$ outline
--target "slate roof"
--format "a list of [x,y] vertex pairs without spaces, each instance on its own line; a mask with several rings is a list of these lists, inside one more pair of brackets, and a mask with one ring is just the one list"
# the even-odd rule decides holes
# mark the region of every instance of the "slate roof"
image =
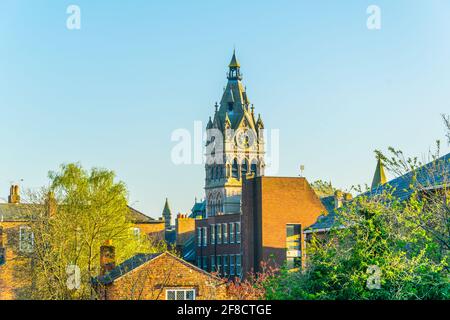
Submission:
[[206,210],[206,201],[201,201],[203,202],[196,202],[192,208],[191,210],[191,214],[188,216],[191,218],[195,218],[200,215],[200,216],[204,216],[204,214]]
[[167,251],[162,253],[146,254],[141,253],[136,255],[117,266],[115,268],[105,275],[96,277],[91,280],[94,285],[100,285],[98,284],[106,285],[111,283],[117,279],[148,262],[160,256],[164,255],[168,255],[187,266],[210,277],[220,281],[223,281],[220,278],[207,272],[188,262],[183,260]]
[[150,217],[149,217],[143,213],[129,206],[128,205],[129,210],[130,218],[134,223],[146,223],[151,222],[156,220]]
[[[358,196],[374,197],[381,194],[386,191],[390,193],[395,199],[402,201],[407,200],[417,188],[424,190],[438,188],[450,183],[450,153],[440,158],[428,163],[414,171],[393,179],[385,184],[373,189]],[[337,215],[333,207],[329,209],[325,203],[324,204],[328,211],[328,215],[319,217],[315,223],[304,231],[310,231],[322,229],[327,229],[334,227],[339,223],[336,220]],[[325,198],[322,198],[326,201],[329,201]]]
[[36,208],[36,205],[32,204],[20,204],[0,203],[0,221],[9,222],[30,221],[33,216],[33,212]]
[[[0,221],[8,222],[31,221],[33,214],[33,212],[43,205],[21,203],[17,204],[4,203],[0,203]],[[129,208],[130,218],[133,222],[138,223],[146,223],[150,222],[155,221],[153,218],[149,217],[135,209],[131,207],[127,207]]]
[[133,270],[147,262],[159,256],[162,253],[148,254],[144,254],[140,253],[125,261],[116,267],[104,276],[100,276],[93,278],[92,282],[94,285],[101,284],[105,285],[111,283],[125,274]]

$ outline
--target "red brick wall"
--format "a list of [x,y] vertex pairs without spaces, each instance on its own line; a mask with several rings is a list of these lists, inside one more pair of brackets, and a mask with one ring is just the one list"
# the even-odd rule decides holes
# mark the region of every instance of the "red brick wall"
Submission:
[[244,182],[242,203],[243,217],[242,228],[245,240],[243,244],[243,262],[244,274],[252,269],[257,271],[261,261],[273,260],[277,265],[282,265],[286,257],[286,223],[301,224],[302,231],[315,222],[325,209],[305,178],[258,177]]
[[196,300],[218,300],[227,298],[227,291],[226,284],[221,280],[211,276],[191,265],[174,257],[167,253],[161,256],[156,258],[137,268],[133,271],[118,279],[112,284],[104,288],[99,289],[102,299],[111,300],[129,299],[134,300],[166,300],[166,289],[195,289]]

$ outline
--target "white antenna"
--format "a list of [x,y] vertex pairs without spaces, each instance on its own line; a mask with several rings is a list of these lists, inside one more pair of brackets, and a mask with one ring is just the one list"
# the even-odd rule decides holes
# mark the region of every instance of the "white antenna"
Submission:
[[305,167],[304,165],[300,165],[300,177],[303,177],[303,174]]

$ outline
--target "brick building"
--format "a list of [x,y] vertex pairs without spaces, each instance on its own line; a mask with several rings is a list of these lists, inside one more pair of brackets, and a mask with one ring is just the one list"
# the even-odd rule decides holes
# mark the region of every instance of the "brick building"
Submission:
[[93,280],[99,299],[106,300],[119,300],[123,299],[132,300],[219,300],[227,298],[227,290],[226,283],[219,278],[206,272],[168,252],[152,254],[139,254],[116,266],[114,262],[114,248],[109,244],[102,247],[101,251],[105,256],[101,257],[101,269],[103,274]]
[[[31,262],[30,255],[32,254],[34,245],[34,235],[32,231],[33,216],[39,212],[47,212],[52,215],[56,209],[49,200],[47,204],[29,204],[21,202],[19,187],[16,185],[11,187],[8,199],[8,203],[0,203],[0,300],[24,299],[28,298],[29,290],[32,281],[26,271],[30,266]],[[133,223],[134,232],[137,234],[145,234],[156,241],[164,241],[165,231],[165,224],[164,220],[156,220],[145,215],[134,208],[128,207],[129,211],[129,218]]]

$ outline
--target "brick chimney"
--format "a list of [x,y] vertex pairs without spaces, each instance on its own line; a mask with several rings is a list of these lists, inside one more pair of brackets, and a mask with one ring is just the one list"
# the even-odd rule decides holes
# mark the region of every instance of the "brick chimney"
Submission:
[[100,248],[100,275],[104,275],[110,271],[115,268],[115,248],[112,244],[112,240],[107,240]]
[[19,186],[17,185],[12,185],[10,189],[10,194],[8,198],[8,203],[12,204],[16,204],[20,203],[20,199]]

